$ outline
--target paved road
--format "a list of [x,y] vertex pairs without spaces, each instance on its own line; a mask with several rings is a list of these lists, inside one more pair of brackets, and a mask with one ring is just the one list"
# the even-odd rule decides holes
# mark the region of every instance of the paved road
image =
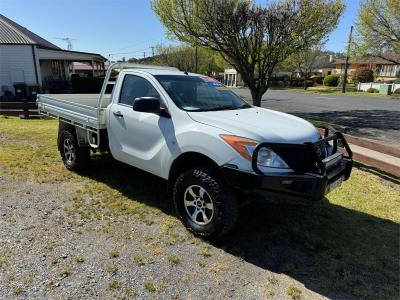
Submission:
[[[263,97],[262,106],[268,108],[297,115],[304,118],[326,121],[346,126],[351,134],[372,139],[376,139],[395,146],[400,147],[400,100],[386,100],[369,97],[362,97],[331,95],[323,95],[319,94],[273,90],[266,93]],[[236,93],[251,102],[251,97],[250,92],[246,89],[234,89]]]

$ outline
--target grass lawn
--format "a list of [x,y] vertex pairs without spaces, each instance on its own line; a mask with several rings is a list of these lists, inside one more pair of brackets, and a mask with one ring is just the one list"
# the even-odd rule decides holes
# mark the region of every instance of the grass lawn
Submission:
[[[353,86],[348,87],[345,94],[342,93],[341,88],[342,87],[331,87],[321,86],[317,86],[315,87],[309,87],[306,91],[302,88],[286,88],[285,90],[289,91],[307,93],[325,94],[340,95],[352,96],[363,97],[374,97],[374,98],[387,100],[394,99],[400,99],[400,94],[384,95],[377,93],[369,93],[360,91],[356,91],[354,86],[352,87]],[[279,88],[275,88],[273,89],[277,89]]]
[[[213,245],[241,258],[246,263],[250,263],[274,272],[283,273],[300,281],[307,287],[328,297],[368,299],[394,299],[399,297],[399,264],[400,186],[368,171],[355,168],[351,178],[322,201],[310,206],[269,205],[263,204],[252,205],[244,209],[234,234],[222,241]],[[86,218],[99,218],[98,213],[101,209],[111,215],[133,215],[145,218],[146,213],[161,213],[156,200],[165,197],[161,191],[162,183],[152,176],[113,161],[109,156],[95,155],[93,164],[89,170],[81,174],[77,174],[67,171],[62,165],[56,146],[57,122],[52,120],[24,120],[0,117],[0,174],[17,181],[32,180],[41,183],[68,182],[79,182],[83,186],[75,200],[74,206],[65,213],[80,215]]]

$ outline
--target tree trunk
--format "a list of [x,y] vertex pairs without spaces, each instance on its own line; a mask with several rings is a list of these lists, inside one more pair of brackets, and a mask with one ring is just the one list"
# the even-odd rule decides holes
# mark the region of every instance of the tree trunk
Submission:
[[304,74],[303,79],[304,77],[303,84],[304,90],[307,90],[308,86],[307,88],[307,77],[308,73],[307,70]]
[[262,94],[260,97],[258,89],[254,87],[255,88],[250,88],[251,95],[252,97],[253,105],[256,106],[260,107],[261,105],[261,100]]
[[267,83],[261,86],[257,86],[249,87],[252,97],[253,105],[256,106],[261,107],[261,103],[262,97],[267,90],[269,86],[269,82],[267,82]]

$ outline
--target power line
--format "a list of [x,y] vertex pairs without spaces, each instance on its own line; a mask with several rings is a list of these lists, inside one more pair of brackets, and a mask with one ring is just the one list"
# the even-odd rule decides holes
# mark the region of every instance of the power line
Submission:
[[131,44],[127,46],[117,49],[109,50],[104,52],[110,52],[108,53],[114,54],[115,51],[119,51],[131,48],[145,43],[152,42],[153,42],[163,37],[164,36],[159,36],[159,37],[151,39],[148,39],[137,43]]

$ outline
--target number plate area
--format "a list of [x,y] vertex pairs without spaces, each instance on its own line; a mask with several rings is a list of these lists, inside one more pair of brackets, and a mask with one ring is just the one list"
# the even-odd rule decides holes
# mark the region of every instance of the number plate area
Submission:
[[344,175],[342,175],[336,179],[332,182],[328,184],[328,186],[326,190],[326,194],[329,193],[338,187],[343,183],[344,179]]

